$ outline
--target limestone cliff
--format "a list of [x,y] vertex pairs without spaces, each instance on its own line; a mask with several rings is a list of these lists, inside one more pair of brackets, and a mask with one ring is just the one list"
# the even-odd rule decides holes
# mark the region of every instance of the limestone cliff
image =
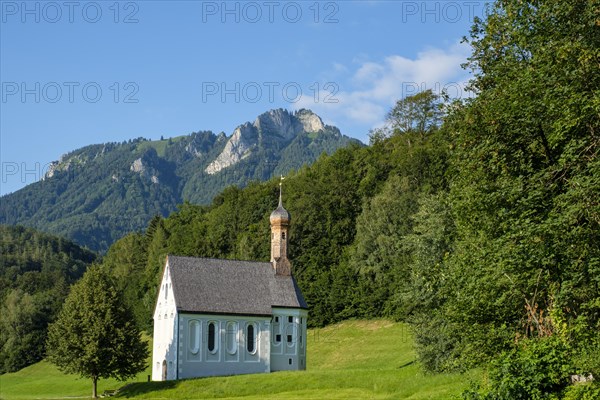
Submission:
[[228,186],[242,187],[253,181],[262,181],[300,168],[313,162],[323,153],[332,153],[338,149],[356,141],[340,134],[339,129],[324,124],[320,117],[308,110],[289,111],[278,109],[266,112],[249,122],[239,125],[230,135],[204,130],[184,135],[151,140],[140,137],[111,143],[93,144],[67,153],[58,160],[48,164],[44,180],[29,185],[14,193],[3,196],[0,205],[0,224],[25,225],[67,237],[94,250],[105,251],[111,243],[128,233],[144,229],[150,219],[157,215],[165,216],[176,210],[178,205],[187,201],[193,204],[208,204]]
[[[323,122],[320,117],[309,110],[304,109],[291,113],[283,109],[275,109],[264,113],[257,117],[254,123],[247,122],[236,128],[219,156],[205,168],[205,172],[212,175],[217,173],[226,168],[231,166],[248,157],[265,142],[278,141],[285,145],[303,133],[316,133],[324,131],[328,128]],[[333,132],[339,134],[338,130],[330,127]]]

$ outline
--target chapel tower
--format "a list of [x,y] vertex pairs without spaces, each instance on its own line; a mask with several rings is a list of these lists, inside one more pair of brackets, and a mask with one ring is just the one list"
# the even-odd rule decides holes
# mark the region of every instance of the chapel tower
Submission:
[[291,264],[288,258],[288,254],[289,226],[291,218],[289,212],[282,206],[282,182],[280,182],[279,205],[270,215],[271,233],[271,262],[275,271],[276,275],[282,275],[287,276],[291,275]]

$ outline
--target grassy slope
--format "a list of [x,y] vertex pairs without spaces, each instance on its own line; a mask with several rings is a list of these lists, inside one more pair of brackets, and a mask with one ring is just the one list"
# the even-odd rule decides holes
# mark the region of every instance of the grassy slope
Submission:
[[[476,372],[466,375],[424,375],[415,361],[411,335],[406,325],[384,321],[347,321],[330,327],[310,331],[308,341],[308,371],[197,379],[174,382],[161,382],[145,383],[148,372],[139,375],[137,381],[121,392],[120,397],[130,397],[142,399],[198,399],[202,398],[287,399],[447,399],[459,394],[471,378],[477,378]],[[91,386],[89,381],[63,375],[46,363],[40,363],[16,373],[0,376],[0,397],[7,400],[14,399],[53,398],[89,395]],[[114,381],[99,381],[99,393],[106,389],[116,389],[124,384]]]
[[[0,399],[4,400],[15,399],[50,399],[84,397],[90,397],[92,390],[92,384],[90,379],[80,378],[76,376],[63,374],[52,365],[43,361],[15,373],[7,374],[0,376]],[[124,383],[113,379],[105,380],[100,379],[98,383],[98,393],[102,394],[104,390],[110,390],[120,388]],[[149,371],[138,375],[137,379],[131,381],[146,381]]]
[[[153,147],[157,152],[158,156],[163,157],[165,156],[166,148],[169,142],[169,139],[163,139],[165,140],[148,141],[140,142],[137,147],[137,151],[143,151],[148,148]],[[171,138],[171,143],[175,143],[187,137],[188,136],[179,136]]]

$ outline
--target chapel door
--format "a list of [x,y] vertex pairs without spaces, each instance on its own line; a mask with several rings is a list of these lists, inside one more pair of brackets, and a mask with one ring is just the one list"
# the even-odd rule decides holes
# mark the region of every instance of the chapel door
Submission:
[[162,364],[162,380],[165,381],[167,380],[167,363],[165,359]]

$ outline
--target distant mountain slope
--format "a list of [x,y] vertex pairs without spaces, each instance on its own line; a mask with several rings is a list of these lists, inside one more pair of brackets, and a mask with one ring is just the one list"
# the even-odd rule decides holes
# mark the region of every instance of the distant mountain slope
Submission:
[[67,154],[52,164],[44,179],[0,199],[0,223],[13,225],[21,224],[66,237],[94,250],[105,251],[113,242],[127,233],[144,228],[155,214],[166,216],[185,200],[193,203],[206,204],[227,186],[234,185],[243,186],[253,180],[265,180],[312,162],[323,152],[331,153],[337,149],[357,141],[342,135],[338,129],[324,124],[320,117],[308,110],[301,110],[291,113],[281,108],[261,114],[253,123],[247,122],[237,127],[231,136],[205,131],[159,141],[151,141],[141,138],[127,142],[90,145]]
[[96,260],[96,254],[82,248],[70,241],[23,227],[0,225],[0,374],[10,371],[14,371],[42,359],[45,352],[46,327],[54,318],[60,309],[69,291],[69,286],[82,276],[89,264]]

